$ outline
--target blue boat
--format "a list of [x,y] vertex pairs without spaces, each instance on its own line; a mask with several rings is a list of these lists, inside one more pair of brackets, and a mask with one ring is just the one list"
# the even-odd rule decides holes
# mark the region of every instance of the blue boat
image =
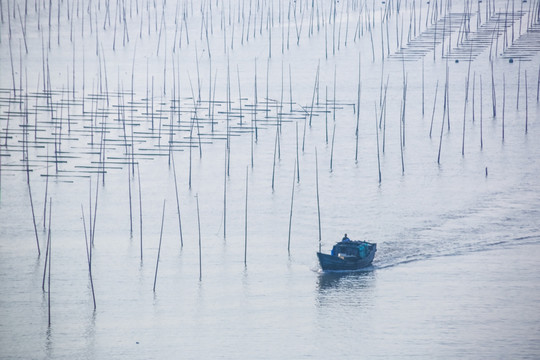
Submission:
[[345,239],[334,245],[330,254],[325,254],[317,251],[317,254],[321,267],[323,271],[345,271],[358,270],[370,266],[374,258],[376,251],[376,243],[371,243],[364,241],[353,241]]

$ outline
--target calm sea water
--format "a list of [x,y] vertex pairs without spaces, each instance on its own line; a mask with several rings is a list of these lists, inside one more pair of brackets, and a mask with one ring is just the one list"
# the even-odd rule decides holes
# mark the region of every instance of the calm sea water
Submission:
[[[310,7],[299,3],[297,23],[287,21],[285,2],[271,2],[250,12],[235,2],[230,7],[185,5],[138,3],[126,8],[125,25],[107,24],[106,4],[83,2],[69,10],[62,4],[58,28],[56,4],[49,18],[48,3],[29,6],[26,26],[21,3],[22,22],[9,0],[10,14],[2,1],[0,69],[0,359],[137,358],[265,358],[538,358],[540,354],[540,221],[540,142],[540,107],[537,98],[539,52],[527,61],[510,63],[504,56],[503,36],[519,38],[531,16],[515,17],[499,39],[492,78],[488,47],[471,63],[441,59],[442,42],[422,60],[406,62],[381,58],[381,34],[390,41],[392,54],[396,49],[394,30],[414,14],[426,18],[427,4],[392,15],[388,29],[379,29],[383,5],[350,1],[337,5],[344,14],[335,27],[327,22],[330,9],[324,4],[312,19],[326,28],[308,36]],[[372,267],[353,273],[321,273],[317,261],[319,222],[317,207],[317,175],[320,200],[321,246],[327,253],[345,231],[352,238],[377,242],[379,248]],[[90,226],[90,211],[95,222],[92,268],[96,307],[94,311],[84,233]],[[50,291],[42,289],[49,216],[51,220]],[[26,168],[27,155],[33,205],[41,256],[37,252]],[[190,42],[174,23],[185,10]],[[41,90],[48,57],[52,96]],[[358,56],[361,60],[361,97],[357,139]],[[448,117],[443,124],[445,74],[448,65]],[[106,153],[107,174],[97,178],[100,150]],[[270,15],[275,8],[272,38],[260,21]],[[227,122],[230,126],[229,175],[225,175]],[[445,38],[455,49],[460,47],[457,27]],[[407,84],[405,122],[401,118],[404,76]],[[202,31],[210,13],[214,16],[208,41]],[[257,101],[257,137],[251,136],[256,123],[250,112]],[[243,32],[241,13],[250,18],[250,31]],[[180,99],[180,116],[171,109],[171,98]],[[214,110],[208,108],[209,89],[217,96]],[[136,166],[132,173],[127,165],[133,148]],[[367,25],[375,20],[373,47]],[[386,112],[380,111],[388,78]],[[474,12],[471,33],[476,31],[478,13]],[[471,81],[464,110],[467,73]],[[481,25],[487,21],[484,15],[486,4],[481,3]],[[507,1],[499,1],[495,10],[506,9]],[[233,105],[227,113],[227,88]],[[26,27],[27,55],[21,27]],[[214,132],[207,112],[214,112]],[[313,90],[319,65],[318,92]],[[75,94],[62,93],[75,84]],[[172,140],[174,157],[170,157],[168,143]],[[491,114],[494,97],[497,115]],[[55,150],[61,161],[55,166]],[[124,44],[127,29],[131,39]]]

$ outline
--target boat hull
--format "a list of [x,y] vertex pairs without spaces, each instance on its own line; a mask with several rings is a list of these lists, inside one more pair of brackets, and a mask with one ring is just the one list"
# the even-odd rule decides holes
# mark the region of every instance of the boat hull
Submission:
[[364,257],[360,258],[356,257],[344,258],[338,256],[326,254],[318,252],[317,253],[320,265],[323,271],[350,271],[357,270],[371,266],[375,255],[376,250],[376,246],[373,246],[370,252]]

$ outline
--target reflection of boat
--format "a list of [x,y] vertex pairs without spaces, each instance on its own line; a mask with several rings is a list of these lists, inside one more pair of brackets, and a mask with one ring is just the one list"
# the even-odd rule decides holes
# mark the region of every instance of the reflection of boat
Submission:
[[322,292],[328,292],[332,290],[340,290],[344,289],[353,290],[360,290],[371,287],[374,281],[373,273],[369,271],[327,271],[325,272],[320,272],[318,278],[318,290]]
[[319,252],[317,254],[322,270],[358,270],[370,266],[374,258],[376,251],[376,244],[363,241],[353,241],[347,240],[339,242],[334,245],[330,255]]

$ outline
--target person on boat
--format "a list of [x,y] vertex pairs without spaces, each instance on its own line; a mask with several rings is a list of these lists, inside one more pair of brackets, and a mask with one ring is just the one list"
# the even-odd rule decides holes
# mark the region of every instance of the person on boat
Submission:
[[350,240],[345,232],[343,239],[342,237],[342,241],[344,242],[346,242],[350,241]]

